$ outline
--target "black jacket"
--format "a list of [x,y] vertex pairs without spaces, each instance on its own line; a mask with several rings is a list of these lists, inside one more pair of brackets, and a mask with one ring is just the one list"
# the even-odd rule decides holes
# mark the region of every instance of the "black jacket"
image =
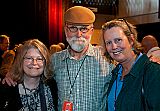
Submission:
[[[114,110],[119,111],[160,111],[160,65],[156,63],[151,62],[147,56],[146,55],[142,55],[135,64],[130,71],[124,78],[123,81],[123,85],[121,90],[117,98],[115,106],[116,109]],[[111,90],[112,86],[114,82],[117,78],[118,70],[119,70],[118,65],[117,66],[112,72],[112,78],[110,82],[109,87],[107,92],[107,96],[108,96]],[[108,107],[107,109],[106,111],[108,111]],[[108,102],[107,105],[108,106]]]
[[[5,85],[0,84],[0,111],[17,111],[21,109],[23,107],[21,101],[19,92],[18,85],[14,87],[12,87]],[[58,97],[57,90],[57,86],[55,80],[51,79],[53,80],[48,80],[47,83],[48,86],[50,87],[52,96],[53,98],[53,103],[55,107],[55,111],[57,111]]]

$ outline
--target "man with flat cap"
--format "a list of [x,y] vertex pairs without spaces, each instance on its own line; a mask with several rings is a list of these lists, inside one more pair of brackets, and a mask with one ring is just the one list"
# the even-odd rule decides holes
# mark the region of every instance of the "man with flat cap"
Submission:
[[95,47],[90,44],[91,37],[93,33],[94,29],[93,22],[94,24],[95,18],[95,14],[89,9],[85,7],[81,6],[74,6],[67,10],[64,15],[65,26],[64,27],[66,38],[66,39],[69,44],[68,48],[60,52],[56,53],[51,56],[51,62],[52,66],[51,69],[52,69],[54,73],[54,77],[57,83],[58,87],[58,94],[59,98],[58,103],[58,107],[59,111],[103,111],[105,108],[106,102],[105,104],[106,99],[105,97],[106,91],[108,87],[108,83],[111,77],[111,72],[114,66],[107,61],[103,53],[99,47]]

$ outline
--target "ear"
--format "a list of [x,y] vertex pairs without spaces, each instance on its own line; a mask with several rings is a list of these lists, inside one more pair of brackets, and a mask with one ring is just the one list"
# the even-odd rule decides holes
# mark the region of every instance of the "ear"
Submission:
[[92,34],[94,33],[94,29],[93,27],[90,31],[91,35]]
[[64,26],[64,30],[66,31],[67,30],[67,26]]
[[67,34],[67,30],[68,31],[66,26],[64,26],[64,28],[65,36]]
[[130,40],[129,41],[131,45],[132,46],[133,46],[135,39],[134,35],[132,33],[130,36]]

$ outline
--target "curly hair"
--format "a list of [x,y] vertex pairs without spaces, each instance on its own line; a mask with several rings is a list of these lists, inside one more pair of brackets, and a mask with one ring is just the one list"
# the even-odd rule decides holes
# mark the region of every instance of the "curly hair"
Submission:
[[[132,49],[133,47],[134,52],[137,54],[139,54],[141,51],[142,46],[141,45],[138,41],[137,38],[137,31],[135,26],[128,22],[124,19],[116,19],[112,20],[103,24],[102,27],[102,37],[104,40],[104,35],[105,31],[114,27],[118,27],[122,28],[122,29],[124,33],[127,37],[130,43],[131,39],[131,34],[133,35],[135,39],[134,38]],[[108,53],[107,56],[108,57],[109,57]]]

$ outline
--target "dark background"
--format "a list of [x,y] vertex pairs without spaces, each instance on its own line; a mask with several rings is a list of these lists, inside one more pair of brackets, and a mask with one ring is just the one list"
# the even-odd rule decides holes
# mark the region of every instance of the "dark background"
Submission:
[[141,41],[143,37],[147,35],[151,35],[155,36],[158,41],[158,42],[160,46],[160,22],[156,22],[158,23],[152,23],[144,24],[136,25],[138,33],[138,37],[139,39],[137,40]]
[[9,36],[10,37],[11,47],[12,47],[16,44],[18,44],[24,41],[29,39],[36,38],[40,40],[46,44],[47,46],[48,44],[48,8],[47,1],[49,0],[0,0],[0,34],[5,34]]
[[[40,40],[44,43],[49,47],[48,26],[48,0],[0,0],[0,34],[5,34],[9,36],[10,38],[11,44],[11,48],[16,44],[22,43],[25,40],[36,38]],[[160,23],[148,23],[150,24],[146,24],[136,25],[137,27],[139,41],[141,41],[144,36],[149,34],[154,35],[157,39],[160,44]]]

